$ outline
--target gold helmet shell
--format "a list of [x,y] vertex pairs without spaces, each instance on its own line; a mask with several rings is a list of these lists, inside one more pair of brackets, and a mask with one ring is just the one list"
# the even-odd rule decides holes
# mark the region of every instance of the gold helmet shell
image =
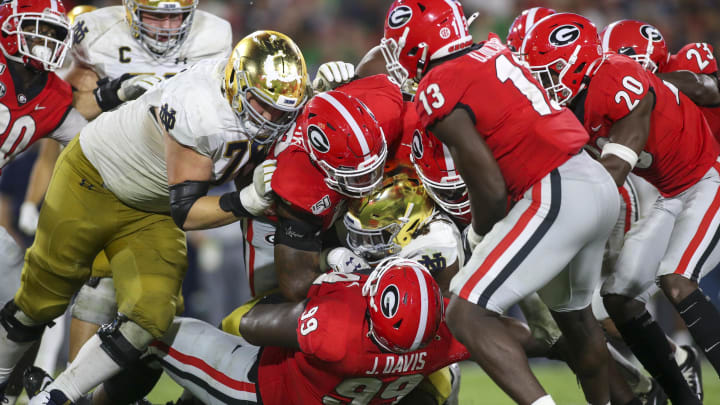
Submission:
[[[254,32],[241,40],[234,48],[225,69],[224,92],[231,106],[238,115],[245,132],[254,142],[264,144],[272,141],[291,127],[308,98],[308,78],[305,60],[299,48],[287,35],[274,31],[265,30]],[[271,118],[265,117],[253,104],[262,108]]]
[[388,256],[398,254],[402,248],[408,245],[417,234],[429,221],[435,212],[435,205],[417,179],[410,177],[404,172],[385,179],[380,188],[365,198],[353,200],[343,220],[348,233],[347,238],[347,243],[350,249],[360,256],[372,263],[376,262]]
[[76,17],[82,14],[87,13],[93,11],[94,11],[98,8],[96,6],[88,5],[80,5],[73,7],[67,14],[67,16],[71,24],[73,24]]
[[[126,21],[130,26],[133,37],[151,54],[159,58],[168,56],[178,50],[187,38],[191,28],[198,0],[122,0],[126,13]],[[141,12],[157,14],[182,14],[183,18],[179,27],[167,28],[154,27],[148,24],[143,23]]]

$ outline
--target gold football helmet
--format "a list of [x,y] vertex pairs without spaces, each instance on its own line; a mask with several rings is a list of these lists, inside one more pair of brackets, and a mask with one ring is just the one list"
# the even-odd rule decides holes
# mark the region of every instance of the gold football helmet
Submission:
[[71,24],[73,24],[76,17],[82,14],[96,10],[97,8],[96,6],[88,5],[80,5],[76,6],[67,13],[67,16]]
[[429,221],[435,213],[434,203],[428,196],[420,182],[404,173],[400,173],[392,177],[386,178],[379,189],[363,199],[356,199],[350,205],[344,219],[344,224],[347,230],[347,243],[349,248],[372,264],[388,256],[398,254]]
[[[198,0],[122,0],[126,13],[126,21],[130,26],[132,35],[150,54],[160,57],[166,57],[178,49],[187,38],[191,27]],[[143,22],[141,13],[164,14],[182,14],[182,22],[179,27],[171,28],[162,28],[152,26]]]
[[[287,36],[278,32],[265,30],[255,32],[245,37],[236,45],[226,66],[223,90],[232,107],[238,115],[246,135],[256,143],[268,144],[291,127],[308,98],[308,76],[304,58],[298,46]],[[263,108],[265,113],[270,113],[271,119],[266,118],[252,103]]]

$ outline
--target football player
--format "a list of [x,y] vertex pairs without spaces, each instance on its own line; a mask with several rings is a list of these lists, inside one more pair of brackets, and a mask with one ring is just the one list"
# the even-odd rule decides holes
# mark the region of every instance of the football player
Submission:
[[508,47],[514,52],[518,52],[525,36],[532,26],[537,22],[548,15],[556,13],[554,9],[543,7],[534,7],[522,11],[520,15],[517,16],[509,28],[506,43]]
[[254,297],[277,287],[290,299],[301,300],[315,277],[322,272],[319,266],[323,244],[321,235],[327,236],[335,220],[342,218],[348,200],[366,195],[381,183],[384,163],[391,147],[400,139],[401,126],[399,118],[403,107],[402,96],[398,88],[385,77],[379,75],[353,81],[331,92],[318,94],[308,104],[294,129],[280,138],[274,147],[271,157],[277,159],[277,168],[271,178],[271,188],[277,199],[277,216],[270,221],[249,220],[245,224],[246,261],[251,290]]
[[[227,57],[232,47],[232,34],[230,25],[226,20],[197,9],[197,0],[158,1],[154,0],[125,0],[122,5],[106,7],[77,16],[74,27],[73,65],[66,78],[74,88],[74,104],[86,118],[92,119],[102,112],[112,110],[124,102],[136,98],[161,79],[170,77],[203,59]],[[93,266],[93,277],[80,291],[73,305],[69,359],[73,359],[82,345],[94,334],[100,325],[111,321],[117,312],[117,308],[109,263],[105,254],[101,252]],[[49,182],[49,174],[59,151],[50,151],[39,158],[33,171],[37,178],[32,178],[27,197],[22,207],[19,221],[27,232],[33,233],[37,225],[38,207]]]
[[[434,1],[398,0],[392,4],[385,22],[384,42],[392,45],[389,51],[408,78],[419,78],[416,105],[421,124],[447,146],[468,189],[472,218],[468,239],[475,245],[470,260],[453,279],[450,287],[453,294],[448,310],[448,326],[495,381],[518,403],[554,404],[533,375],[521,346],[498,320],[499,315],[522,298],[539,290],[568,341],[571,352],[568,360],[581,381],[587,400],[592,403],[607,403],[610,399],[608,387],[608,355],[603,335],[589,308],[593,289],[598,282],[604,244],[617,218],[619,208],[617,189],[608,173],[581,148],[589,138],[571,112],[552,103],[526,69],[514,61],[512,52],[492,33],[485,42],[473,44],[460,3],[453,1]],[[575,220],[580,213],[592,216],[586,221]],[[517,202],[507,211],[508,195]],[[493,94],[490,104],[481,94]]]
[[450,333],[443,320],[444,302],[440,290],[427,269],[416,261],[392,258],[380,263],[370,275],[331,273],[320,276],[313,282],[305,299],[297,303],[269,303],[269,299],[248,304],[240,321],[236,336],[224,333],[201,321],[178,318],[160,341],[152,344],[149,351],[156,356],[167,373],[205,404],[235,403],[260,403],[269,404],[362,403],[371,404],[402,403],[413,404],[424,403],[423,392],[413,389],[429,374],[452,363],[468,358],[468,352]]
[[138,358],[153,338],[163,335],[172,321],[187,264],[184,230],[209,228],[235,222],[239,217],[262,214],[268,207],[262,178],[238,191],[219,196],[206,196],[209,187],[234,178],[237,173],[252,174],[252,163],[264,160],[264,146],[289,129],[306,100],[307,76],[304,59],[298,47],[286,35],[272,31],[256,31],[239,42],[228,59],[207,60],[162,83],[138,99],[92,121],[61,154],[42,209],[34,245],[27,251],[22,287],[0,313],[1,334],[4,344],[0,359],[2,370],[11,370],[20,354],[37,338],[47,322],[64,311],[72,296],[90,276],[91,263],[101,249],[107,251],[115,285],[119,313],[113,323],[102,329],[85,344],[74,361],[33,403],[62,404],[76,399]]
[[[709,93],[719,96],[716,78],[717,68],[709,45],[694,44],[683,48],[678,55],[670,56],[664,38],[656,27],[638,20],[621,20],[609,24],[600,34],[604,52],[615,52],[626,55],[638,62],[645,70],[656,74],[662,79],[678,85],[679,89],[697,103],[698,96]],[[668,337],[675,359],[687,381],[689,386],[699,398],[703,399],[700,359],[695,349],[691,346],[679,346]],[[631,173],[626,181],[625,187],[620,190],[624,200],[634,195],[635,204],[638,208],[637,214],[644,216],[651,211],[651,206],[659,195],[658,191],[646,181]],[[610,271],[616,262],[623,244],[625,234],[636,220],[627,220],[626,230],[615,237],[615,233],[611,236],[609,244],[614,244],[610,248],[613,253],[611,261],[605,261]],[[720,124],[717,120],[717,108],[700,108],[708,123]],[[609,316],[602,306],[593,306],[598,308],[595,316],[604,322]],[[696,49],[707,49],[709,57],[706,64],[702,66],[703,60],[694,57],[700,55]],[[720,128],[714,128],[711,124],[711,129],[716,135],[720,132]],[[684,52],[691,52],[689,57],[684,57]],[[704,86],[703,81],[709,82],[711,86]],[[614,325],[605,330],[614,330]],[[661,71],[674,73],[661,74]],[[673,59],[672,67],[668,64]],[[658,288],[652,287],[654,292]],[[640,192],[633,193],[634,189]]]
[[[68,143],[87,122],[72,106],[72,95],[70,86],[56,75],[55,70],[61,67],[72,42],[72,34],[63,3],[59,1],[38,1],[16,0],[5,2],[0,6],[0,23],[2,27],[2,37],[0,41],[0,108],[6,118],[0,134],[0,170],[16,156],[34,143],[46,137],[63,144]],[[0,227],[0,250],[2,254],[0,269],[4,280],[17,286],[22,265],[23,252],[4,228]],[[11,370],[1,370],[0,375],[0,398],[12,405],[19,391],[4,398],[2,394]],[[2,296],[1,300],[8,300],[12,296]]]
[[534,73],[542,82],[549,96],[572,107],[591,135],[590,144],[618,185],[622,185],[631,170],[655,186],[661,194],[650,213],[628,232],[613,273],[604,282],[601,291],[606,309],[625,340],[646,369],[659,381],[674,403],[698,403],[698,399],[683,378],[664,334],[645,308],[649,290],[655,280],[686,322],[692,335],[716,369],[720,366],[720,349],[712,345],[720,338],[720,315],[697,287],[698,280],[718,263],[713,241],[718,215],[715,199],[718,192],[717,161],[720,149],[699,109],[674,86],[655,77],[630,58],[614,53],[603,54],[599,37],[593,24],[584,17],[568,13],[550,15],[537,23],[528,34],[521,49]]

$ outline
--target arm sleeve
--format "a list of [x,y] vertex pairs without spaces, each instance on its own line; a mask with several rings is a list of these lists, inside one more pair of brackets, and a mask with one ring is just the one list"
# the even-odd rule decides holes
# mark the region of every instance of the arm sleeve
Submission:
[[68,144],[80,131],[88,122],[76,109],[70,107],[62,122],[53,132],[50,137],[59,142],[64,146]]

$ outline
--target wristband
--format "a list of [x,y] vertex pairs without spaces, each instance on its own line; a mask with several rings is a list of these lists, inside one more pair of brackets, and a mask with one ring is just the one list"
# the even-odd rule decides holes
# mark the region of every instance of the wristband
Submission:
[[222,210],[226,212],[232,212],[237,218],[244,217],[253,217],[244,207],[240,199],[239,192],[234,191],[223,194],[220,198],[219,205]]
[[602,149],[601,158],[609,155],[613,155],[621,159],[629,164],[632,171],[638,161],[638,157],[637,153],[628,147],[619,143],[609,142],[604,145]]

